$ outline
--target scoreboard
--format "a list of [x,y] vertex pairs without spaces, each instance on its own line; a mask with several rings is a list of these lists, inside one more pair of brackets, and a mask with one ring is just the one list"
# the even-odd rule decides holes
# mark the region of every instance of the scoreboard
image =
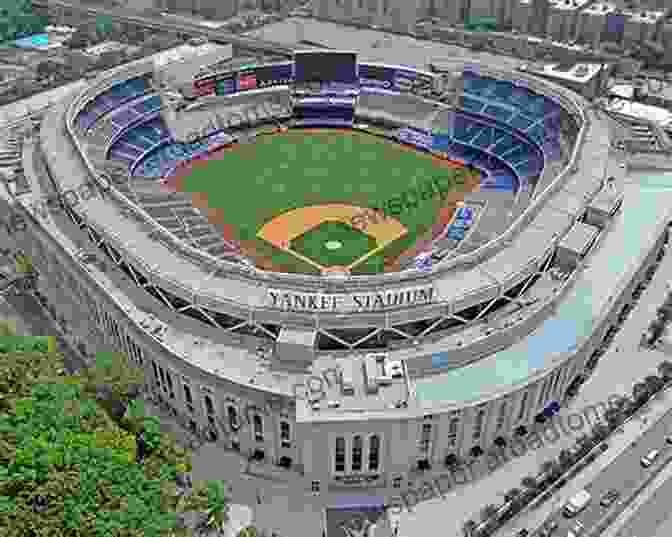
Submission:
[[[291,62],[255,66],[249,65],[237,71],[223,72],[195,80],[190,87],[185,88],[185,94],[192,98],[210,95],[223,95],[276,86],[294,85],[296,66]],[[356,66],[357,78],[355,84],[365,88],[377,88],[397,92],[420,92],[429,91],[433,88],[436,75],[397,66],[363,63]],[[298,56],[302,62],[298,70],[300,76],[305,77],[310,73],[314,76],[332,74],[336,79],[322,81],[338,87],[338,79],[348,79],[353,68],[347,63],[353,59],[350,55],[305,54]],[[318,68],[319,60],[326,64]]]
[[292,83],[292,63],[273,64],[247,67],[237,72],[226,72],[195,80],[192,87],[192,97],[201,97],[207,95],[226,95],[251,90],[283,85],[288,85]]
[[368,87],[386,89],[392,91],[431,90],[434,84],[435,75],[411,70],[401,67],[372,64],[359,64],[359,79],[361,87]]
[[236,82],[235,75],[233,73],[218,77],[215,80],[215,91],[216,95],[225,95],[232,94],[236,92]]

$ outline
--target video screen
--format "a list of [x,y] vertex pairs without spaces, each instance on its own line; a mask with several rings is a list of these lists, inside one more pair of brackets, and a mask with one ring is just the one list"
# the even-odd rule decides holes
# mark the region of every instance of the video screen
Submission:
[[245,72],[240,72],[238,75],[238,91],[241,91],[255,89],[257,88],[257,79],[255,71],[247,71]]
[[256,76],[257,84],[259,88],[269,87],[281,85],[287,85],[291,83],[292,73],[291,64],[286,64],[262,66],[256,68]]
[[235,79],[234,75],[228,75],[217,79],[216,84],[216,95],[227,95],[232,94],[236,92],[236,86]]
[[294,74],[295,82],[299,84],[306,83],[335,82],[349,84],[354,84],[358,81],[357,74],[357,58],[356,53],[348,52],[338,52],[311,51],[307,52],[296,52],[294,58]]
[[391,81],[394,77],[394,69],[379,66],[359,64],[359,78],[364,80]]

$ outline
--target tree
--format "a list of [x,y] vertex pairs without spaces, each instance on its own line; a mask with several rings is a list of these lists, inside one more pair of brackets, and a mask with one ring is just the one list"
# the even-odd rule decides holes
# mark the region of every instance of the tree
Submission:
[[656,375],[650,375],[645,377],[644,381],[650,394],[657,393],[664,385],[664,381]]
[[600,442],[606,438],[609,434],[609,430],[605,424],[598,422],[592,429],[592,435],[594,439],[598,442]]
[[189,510],[206,511],[207,515],[206,526],[216,529],[222,533],[226,524],[229,520],[229,510],[230,498],[227,494],[227,488],[223,481],[211,481],[206,483],[200,482],[196,484],[193,494],[185,501],[183,508],[185,511]]
[[195,496],[176,486],[177,473],[191,470],[191,453],[175,445],[174,441],[157,431],[152,431],[152,420],[146,419],[147,442],[154,445],[141,465],[136,463],[135,435],[116,425],[94,399],[87,397],[84,387],[89,380],[80,376],[64,374],[63,355],[44,350],[44,338],[27,338],[35,352],[0,352],[0,401],[4,404],[0,416],[0,459],[0,534],[4,537],[24,537],[38,534],[68,537],[95,537],[101,535],[122,535],[126,537],[186,537],[192,533],[177,525],[177,518],[189,504],[209,511],[210,517],[220,524],[226,521],[227,500],[222,483],[198,485],[199,494]]
[[536,478],[531,476],[526,476],[521,480],[521,484],[524,488],[526,490],[526,494],[533,494],[537,492],[539,488],[539,484]]
[[521,490],[517,488],[513,488],[506,492],[504,497],[506,502],[510,502],[514,500],[520,496]]
[[565,470],[572,466],[574,462],[574,457],[569,449],[562,449],[559,454],[558,461],[562,468]]
[[559,476],[562,471],[560,466],[556,460],[548,460],[541,464],[540,470],[547,480],[553,480]]
[[243,528],[238,532],[238,533],[236,537],[256,537],[259,533],[255,526],[248,526]]
[[633,387],[632,395],[633,393],[633,399],[636,404],[640,406],[647,400],[650,395],[649,391],[646,384],[641,382],[637,382]]
[[612,405],[605,411],[604,418],[606,421],[610,430],[613,430],[619,426],[623,421],[624,416],[624,412],[623,407],[616,407]]
[[478,525],[475,521],[471,520],[467,520],[463,525],[462,530],[463,528],[463,533],[465,537],[470,537],[473,535],[474,531]]
[[585,434],[578,438],[576,443],[579,455],[582,456],[586,454],[593,447],[594,443],[592,439]]
[[481,510],[480,516],[482,521],[486,521],[490,519],[496,515],[498,508],[493,504],[486,504]]
[[664,359],[658,366],[658,372],[660,376],[666,383],[672,380],[672,363]]
[[130,364],[128,359],[123,353],[98,353],[96,360],[96,368],[88,369],[83,373],[84,379],[84,390],[89,395],[95,397],[116,423],[121,423],[130,402],[138,396],[144,381],[144,374],[142,370]]

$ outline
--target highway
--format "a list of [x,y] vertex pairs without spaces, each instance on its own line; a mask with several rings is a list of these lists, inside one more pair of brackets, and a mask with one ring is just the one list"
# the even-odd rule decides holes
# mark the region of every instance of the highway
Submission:
[[58,7],[87,12],[92,15],[106,15],[119,22],[134,23],[147,28],[184,33],[191,33],[198,36],[203,36],[213,41],[222,41],[252,50],[257,50],[279,54],[284,54],[290,57],[293,53],[295,47],[289,47],[285,44],[266,41],[239,35],[219,29],[212,29],[196,24],[191,24],[185,21],[176,22],[167,20],[154,16],[148,16],[138,11],[126,8],[110,8],[80,4],[79,2],[68,2],[57,0],[33,0],[33,7]]
[[667,537],[671,535],[672,527],[672,518],[669,511],[670,507],[670,502],[669,500],[672,496],[672,478],[668,477],[661,486],[655,489],[652,495],[630,516],[622,527],[616,532],[616,537],[654,537],[663,536]]
[[[591,529],[609,512],[615,513],[622,511],[627,503],[629,493],[635,489],[645,479],[655,474],[672,456],[672,445],[666,443],[665,439],[672,429],[672,409],[670,409],[628,449],[623,452],[592,481],[586,488],[593,496],[587,508],[574,518],[568,519],[560,511],[556,511],[549,519],[557,522],[559,526],[553,535],[564,537],[577,520],[581,522],[585,528],[584,535],[588,535]],[[600,500],[612,488],[620,492],[620,497],[608,508],[600,507]],[[640,459],[654,449],[661,449],[661,454],[651,467],[647,468],[642,467]],[[624,534],[639,537],[647,537],[634,534]]]

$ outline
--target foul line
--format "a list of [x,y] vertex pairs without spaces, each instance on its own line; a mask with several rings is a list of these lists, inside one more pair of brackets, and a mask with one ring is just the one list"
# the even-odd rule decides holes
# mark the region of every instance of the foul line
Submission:
[[299,259],[317,268],[320,272],[324,271],[326,267],[322,266],[310,259],[289,248],[280,247],[280,249],[293,255]]

